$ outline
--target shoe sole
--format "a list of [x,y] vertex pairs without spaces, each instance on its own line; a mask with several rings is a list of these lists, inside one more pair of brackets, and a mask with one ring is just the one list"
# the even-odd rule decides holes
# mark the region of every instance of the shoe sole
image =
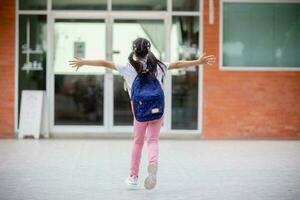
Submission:
[[148,177],[145,179],[144,184],[145,188],[150,190],[154,188],[157,182],[156,176],[157,172],[157,164],[150,164],[147,169],[148,171]]

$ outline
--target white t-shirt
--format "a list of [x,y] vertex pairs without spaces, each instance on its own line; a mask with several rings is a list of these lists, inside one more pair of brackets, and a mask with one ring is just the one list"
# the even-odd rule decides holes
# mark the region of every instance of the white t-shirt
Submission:
[[[125,80],[128,89],[129,97],[131,96],[131,89],[133,82],[137,75],[137,73],[133,66],[128,62],[124,63],[118,63],[115,65],[117,70]],[[164,90],[162,82],[163,72],[159,66],[157,66],[157,75],[156,77],[159,81],[162,87]],[[167,70],[169,67],[169,63],[163,62],[166,66],[166,71],[164,72],[167,72]]]

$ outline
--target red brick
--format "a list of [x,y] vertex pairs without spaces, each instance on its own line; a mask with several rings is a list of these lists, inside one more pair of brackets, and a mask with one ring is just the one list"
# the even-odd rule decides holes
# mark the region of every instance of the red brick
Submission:
[[219,1],[215,1],[215,16],[214,25],[209,25],[208,20],[208,0],[204,0],[204,50],[208,53],[217,55],[217,61],[215,65],[211,67],[204,67],[203,121],[203,138],[208,139],[259,139],[263,138],[272,139],[300,139],[300,72],[261,72],[257,71],[249,72],[227,71],[219,71]]
[[2,1],[0,8],[1,29],[0,30],[0,44],[2,45],[0,49],[0,73],[1,77],[0,86],[1,99],[0,104],[0,127],[1,129],[0,134],[0,138],[14,138],[14,71],[15,35],[15,1]]

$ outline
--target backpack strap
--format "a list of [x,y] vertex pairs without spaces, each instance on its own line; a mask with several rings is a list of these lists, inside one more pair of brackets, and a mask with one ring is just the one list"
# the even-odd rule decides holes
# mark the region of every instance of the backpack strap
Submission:
[[128,93],[130,100],[131,98],[131,96],[127,82],[126,82],[124,78],[123,87],[124,91]]
[[124,78],[123,82],[124,80],[123,85],[123,87],[124,91],[128,91],[128,86]]

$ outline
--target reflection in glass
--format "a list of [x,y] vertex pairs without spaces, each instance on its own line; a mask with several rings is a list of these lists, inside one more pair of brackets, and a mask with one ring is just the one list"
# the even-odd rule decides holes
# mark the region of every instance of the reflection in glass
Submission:
[[119,75],[114,75],[114,121],[114,125],[132,125],[133,120],[133,116],[131,111],[130,100],[127,92],[123,90],[124,79]]
[[68,61],[74,57],[78,57],[82,58],[93,59],[105,58],[105,25],[103,20],[80,20],[60,19],[55,22],[54,59],[54,73],[57,74],[95,74],[101,74],[105,73],[105,68],[100,67],[96,67],[86,66],[76,71],[68,65]]
[[199,8],[199,4],[200,0],[172,0],[172,3],[173,11],[197,11],[201,10]]
[[224,3],[223,20],[223,66],[239,66],[274,67],[300,67],[300,4],[292,3],[229,3]]
[[115,10],[166,10],[167,4],[167,0],[150,0],[152,1],[146,0],[125,0],[127,1],[121,0],[112,0],[112,9]]
[[46,90],[46,64],[47,34],[46,15],[19,15],[19,32],[23,34],[19,34],[19,50],[18,85],[19,88],[18,93],[18,104],[20,109],[21,96],[22,90]]
[[55,75],[55,125],[103,125],[103,91],[104,75]]
[[[165,51],[164,28],[164,24],[162,20],[116,20],[113,25],[113,61],[116,63],[124,63],[128,62],[128,56],[131,51],[132,43],[137,37],[142,37],[146,38],[150,41],[152,45],[151,50],[158,58],[163,59],[165,58]],[[132,120],[133,120],[130,106],[130,102],[128,93],[123,89],[124,85],[124,79],[120,76],[118,72],[114,71],[114,125],[132,125]]]
[[46,10],[47,8],[47,0],[19,0],[19,9],[22,10]]
[[[193,66],[185,69],[172,70],[172,121],[171,125],[172,129],[197,129],[198,115],[198,76],[199,70],[197,66]],[[189,60],[198,58],[199,50],[198,44],[199,36],[199,17],[183,16],[177,16],[173,18],[171,34],[171,60]]]
[[63,20],[65,19],[55,21],[54,56],[55,92],[55,125],[103,125],[103,98],[104,80],[105,68],[92,66],[84,66],[77,71],[69,65],[68,61],[72,59],[76,56],[83,58],[90,59],[105,58],[105,26],[103,20]]
[[62,10],[106,10],[107,8],[107,0],[80,0],[52,0],[52,7],[53,9]]

